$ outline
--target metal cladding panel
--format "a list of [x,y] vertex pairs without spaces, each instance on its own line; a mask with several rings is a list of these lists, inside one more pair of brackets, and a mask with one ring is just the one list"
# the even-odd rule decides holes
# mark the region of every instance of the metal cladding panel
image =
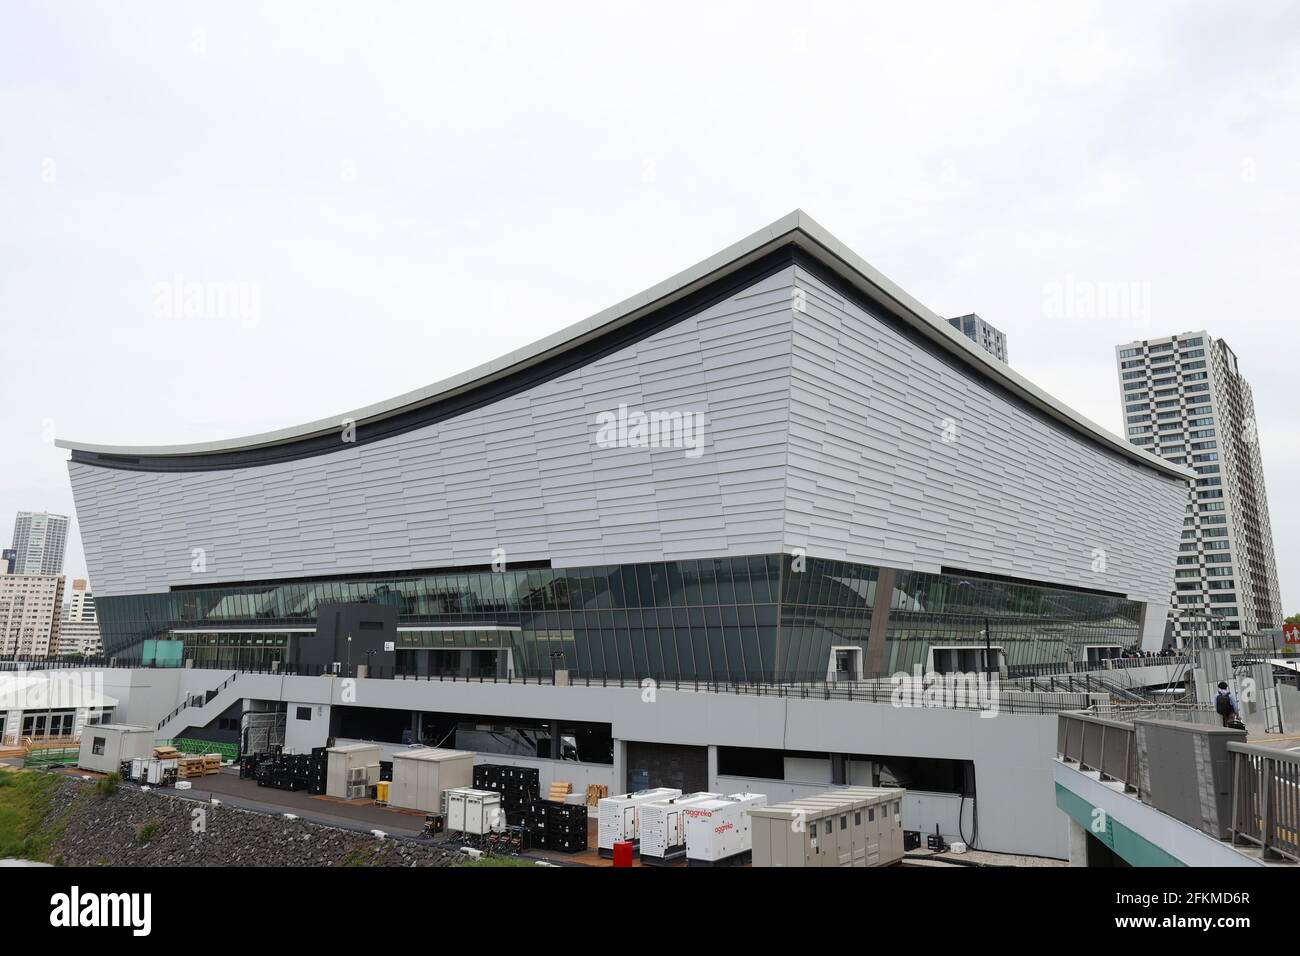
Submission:
[[[788,267],[636,343],[523,392],[449,420],[364,445],[342,443],[335,452],[262,466],[207,472],[139,472],[68,463],[88,565],[98,597],[166,591],[170,586],[488,564],[499,547],[511,562],[549,559],[557,567],[779,552],[782,538],[793,267]],[[692,412],[704,415],[703,451],[693,458],[681,447],[600,446],[598,415],[618,412],[620,405],[644,412]]]
[[796,268],[796,285],[806,293],[807,311],[797,314],[793,333],[785,546],[821,556],[902,569],[935,572],[946,566],[1118,592],[1165,607],[1170,592],[1187,490],[1184,484],[1137,465],[1048,420],[990,384],[918,344],[895,325],[871,314],[805,269]]
[[[513,562],[543,560],[566,567],[792,551],[881,566],[937,572],[948,566],[1113,591],[1151,602],[1148,632],[1170,593],[1186,488],[1034,413],[952,359],[945,360],[797,266],[790,266],[652,335],[522,392],[445,421],[362,445],[346,444],[329,453],[257,466],[205,472],[134,471],[68,463],[88,565],[98,596],[162,592],[174,586],[489,564],[497,547]],[[699,412],[705,416],[703,454],[692,458],[681,448],[600,447],[598,416],[624,405],[645,412]],[[806,291],[806,312],[792,309],[792,288]],[[955,422],[955,441],[943,440],[946,419]]]

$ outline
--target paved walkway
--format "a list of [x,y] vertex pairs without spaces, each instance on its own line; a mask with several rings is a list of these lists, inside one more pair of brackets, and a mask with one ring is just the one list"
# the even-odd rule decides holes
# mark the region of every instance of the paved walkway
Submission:
[[292,813],[306,820],[330,826],[362,832],[378,829],[397,837],[415,838],[423,835],[424,815],[380,806],[371,800],[346,801],[324,796],[312,795],[305,791],[288,791],[258,786],[254,779],[241,779],[233,768],[227,768],[216,774],[192,779],[193,788],[189,790],[167,790],[171,795],[205,802],[214,797],[227,805],[268,813]]

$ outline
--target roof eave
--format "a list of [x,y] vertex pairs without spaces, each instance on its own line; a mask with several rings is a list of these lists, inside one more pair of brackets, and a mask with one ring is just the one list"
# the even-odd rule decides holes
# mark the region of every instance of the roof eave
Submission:
[[338,431],[349,421],[359,428],[393,415],[457,395],[523,369],[621,327],[743,267],[791,241],[887,308],[894,316],[1062,424],[1100,442],[1128,458],[1175,478],[1190,479],[1193,473],[1134,446],[1056,400],[1008,366],[983,352],[940,317],[865,261],[804,212],[798,209],[691,267],[607,309],[504,356],[428,386],[356,410],[302,425],[246,437],[180,445],[154,446],[110,446],[60,439],[54,443],[60,448],[103,455],[181,457],[275,446]]

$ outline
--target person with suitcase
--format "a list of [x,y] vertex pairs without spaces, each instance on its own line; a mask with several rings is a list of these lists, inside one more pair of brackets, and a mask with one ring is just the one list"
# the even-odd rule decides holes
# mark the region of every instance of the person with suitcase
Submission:
[[1244,725],[1240,719],[1239,708],[1235,697],[1231,692],[1226,681],[1220,681],[1214,703],[1216,712],[1221,718],[1223,727],[1233,727],[1237,729],[1244,729]]

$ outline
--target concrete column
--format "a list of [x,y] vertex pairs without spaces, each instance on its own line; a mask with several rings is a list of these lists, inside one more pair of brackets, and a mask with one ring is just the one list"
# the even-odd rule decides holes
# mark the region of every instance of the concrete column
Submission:
[[831,783],[836,786],[845,786],[848,782],[848,756],[844,754],[833,754],[830,755],[831,771]]
[[863,665],[864,672],[869,676],[879,674],[884,668],[887,657],[886,632],[889,620],[890,606],[896,578],[896,570],[888,568],[879,569],[872,612],[872,620]]
[[707,778],[706,789],[711,792],[720,792],[721,789],[718,785],[718,749],[716,745],[709,745],[707,748]]
[[626,742],[620,739],[613,739],[613,768],[615,787],[618,793],[627,793],[627,769]]
[[2,711],[0,715],[0,744],[12,738],[16,742],[21,725],[21,711]]
[[1074,867],[1088,867],[1087,831],[1072,819],[1067,817],[1066,819],[1069,830],[1068,842],[1069,854],[1069,866]]

